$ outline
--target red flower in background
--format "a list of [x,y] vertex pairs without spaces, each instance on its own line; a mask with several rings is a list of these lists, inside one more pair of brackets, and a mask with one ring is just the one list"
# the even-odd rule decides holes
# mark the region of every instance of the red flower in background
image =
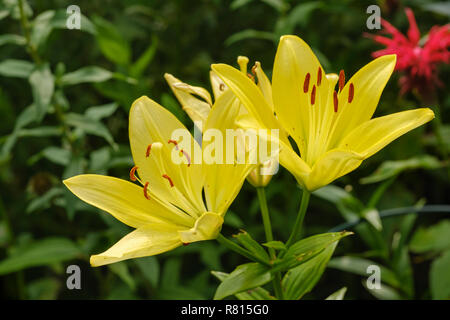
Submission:
[[422,47],[420,44],[420,33],[413,12],[410,8],[406,8],[406,13],[409,23],[409,29],[406,36],[384,19],[381,19],[381,23],[384,28],[384,33],[392,35],[391,38],[379,35],[369,35],[374,41],[387,47],[372,53],[373,58],[389,54],[397,54],[397,59],[396,70],[402,71],[404,75],[400,78],[401,94],[416,88],[423,98],[429,98],[433,96],[435,86],[443,86],[437,75],[437,65],[440,63],[450,63],[450,24],[442,26],[435,26],[429,31],[428,38]]

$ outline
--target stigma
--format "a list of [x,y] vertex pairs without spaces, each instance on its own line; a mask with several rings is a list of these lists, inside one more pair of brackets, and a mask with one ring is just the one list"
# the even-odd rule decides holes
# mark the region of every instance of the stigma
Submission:
[[191,164],[191,159],[188,153],[182,149],[179,151],[184,155],[188,162],[188,166],[187,164],[188,168]]

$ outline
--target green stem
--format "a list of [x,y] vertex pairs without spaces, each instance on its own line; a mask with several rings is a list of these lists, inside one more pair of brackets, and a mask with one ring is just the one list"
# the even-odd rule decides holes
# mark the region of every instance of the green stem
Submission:
[[300,233],[305,215],[306,213],[309,202],[310,196],[310,192],[304,189],[303,191],[300,208],[297,217],[291,234],[286,244],[286,247],[289,247],[295,242],[299,239]]
[[[260,206],[263,223],[267,242],[272,241],[273,241],[273,237],[271,224],[270,219],[264,187],[258,187],[256,188]],[[269,248],[268,247],[271,258],[274,259],[276,255],[275,256],[275,251],[273,248]]]
[[38,54],[36,47],[32,44],[30,32],[28,19],[24,11],[23,2],[23,0],[19,0],[19,8],[20,18],[21,24],[26,41],[27,49],[30,54],[30,55],[36,64],[40,64],[41,60]]
[[[266,237],[267,242],[273,241],[273,236],[271,224],[270,219],[265,191],[264,187],[257,187],[256,189],[260,205],[262,218]],[[278,299],[283,299],[283,293],[281,285],[281,276],[280,272],[276,272],[272,281],[274,288],[275,294]],[[276,259],[276,254],[274,248],[268,248],[271,259],[274,260]]]
[[260,263],[268,267],[271,267],[270,263],[261,259],[232,241],[228,239],[221,234],[219,234],[216,240],[221,244],[233,251],[253,261],[255,261]]

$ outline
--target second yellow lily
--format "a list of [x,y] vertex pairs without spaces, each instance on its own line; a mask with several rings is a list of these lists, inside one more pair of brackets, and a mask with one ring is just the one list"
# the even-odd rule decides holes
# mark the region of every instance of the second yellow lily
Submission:
[[[434,113],[427,108],[404,111],[373,119],[372,118],[382,92],[396,64],[396,55],[387,55],[374,60],[361,69],[345,84],[345,75],[342,70],[339,75],[326,73],[309,46],[301,39],[295,36],[282,36],[275,57],[272,82],[273,105],[269,102],[254,82],[233,67],[223,64],[215,64],[211,68],[237,96],[260,126],[268,128],[284,128],[286,135],[280,130],[280,163],[295,176],[299,184],[311,192],[354,170],[366,159],[400,136],[434,118]],[[299,155],[291,145],[287,135],[294,139],[299,151]],[[246,121],[245,126],[250,127],[255,125],[250,121]]]

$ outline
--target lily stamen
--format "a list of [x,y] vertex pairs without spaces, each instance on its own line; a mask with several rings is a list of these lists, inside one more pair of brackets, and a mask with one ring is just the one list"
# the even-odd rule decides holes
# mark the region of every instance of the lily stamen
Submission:
[[137,181],[137,176],[136,178],[135,173],[138,168],[139,167],[135,166],[130,170],[130,180],[133,181]]
[[350,83],[349,89],[348,102],[349,103],[351,103],[353,99],[354,95],[354,87],[353,83]]
[[340,70],[339,77],[339,91],[342,91],[343,87],[344,89],[345,79],[345,75],[344,70]]
[[174,140],[170,139],[169,141],[168,139],[168,144],[172,144],[170,143],[174,144],[174,145],[177,151],[178,149],[178,142]]
[[162,176],[162,177],[168,180],[171,187],[174,187],[174,184],[171,178],[166,174],[165,174],[163,175]]
[[150,200],[150,196],[148,194],[148,188],[149,182],[146,182],[143,189],[144,195],[146,199]]
[[146,152],[146,158],[148,158],[150,154],[152,145],[153,144],[149,144],[147,147]]
[[316,91],[316,87],[314,84],[312,89],[311,96],[311,105],[314,105],[315,103]]
[[308,92],[309,88],[310,77],[310,73],[307,73],[305,77],[303,88],[303,92],[306,93]]
[[317,86],[320,86],[322,78],[322,70],[319,66],[317,78]]
[[336,91],[334,91],[333,94],[334,110],[334,112],[337,112],[338,110],[338,96]]

